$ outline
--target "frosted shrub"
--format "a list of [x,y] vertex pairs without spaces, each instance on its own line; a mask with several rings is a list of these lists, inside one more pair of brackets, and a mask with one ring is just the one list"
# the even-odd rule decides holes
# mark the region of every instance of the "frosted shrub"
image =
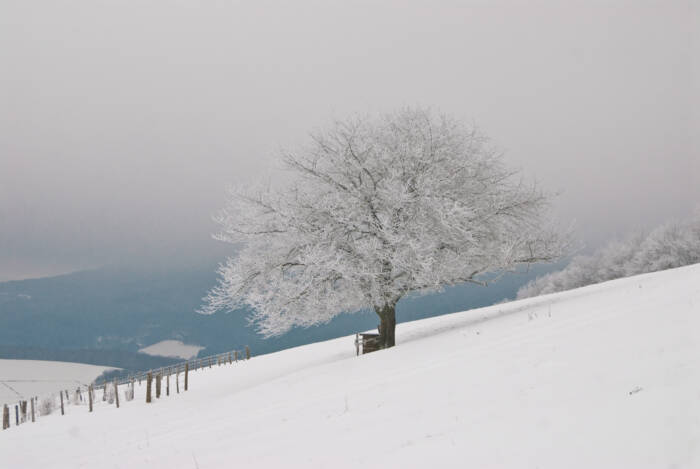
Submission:
[[107,401],[109,404],[113,404],[115,400],[115,389],[113,385],[109,385],[107,388]]
[[79,405],[82,403],[80,397],[80,393],[77,389],[73,392],[72,397],[72,403],[75,405]]
[[611,242],[592,255],[575,257],[565,269],[540,277],[521,288],[518,293],[518,298],[524,298],[567,290],[623,277],[684,266],[700,262],[700,213],[683,222],[669,223],[659,226],[647,235],[636,233],[625,240]]
[[54,396],[50,396],[42,399],[39,404],[38,409],[39,415],[45,416],[51,414],[56,407],[55,398]]
[[130,401],[134,399],[134,384],[132,381],[126,388],[124,391],[124,396],[126,401]]

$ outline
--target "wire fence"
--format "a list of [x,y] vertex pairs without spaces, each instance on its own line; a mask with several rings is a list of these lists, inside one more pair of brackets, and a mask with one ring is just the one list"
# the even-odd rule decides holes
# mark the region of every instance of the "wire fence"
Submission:
[[[120,385],[122,389],[124,403],[135,399],[135,384],[146,381],[146,390],[145,397],[146,403],[152,403],[156,399],[173,394],[179,394],[181,390],[181,375],[183,379],[182,388],[183,393],[188,390],[190,372],[228,365],[252,358],[248,345],[244,350],[234,350],[204,357],[187,360],[171,365],[139,372],[112,379],[98,379],[90,383],[81,383],[71,379],[62,380],[21,380],[22,381],[66,383],[70,383],[68,388],[55,390],[42,396],[32,396],[2,405],[2,426],[3,430],[30,422],[36,422],[40,416],[45,416],[60,410],[61,415],[65,415],[67,408],[71,406],[88,406],[90,413],[99,405],[113,404],[120,408]],[[2,384],[11,388],[9,383],[20,380],[4,380]],[[102,390],[101,403],[97,398],[98,390]],[[173,377],[173,386],[171,387],[171,377]]]

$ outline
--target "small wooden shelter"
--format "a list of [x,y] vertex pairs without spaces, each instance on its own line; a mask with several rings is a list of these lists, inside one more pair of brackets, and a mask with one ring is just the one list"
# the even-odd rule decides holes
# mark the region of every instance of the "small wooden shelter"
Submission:
[[380,349],[379,337],[379,333],[357,333],[355,339],[356,355],[368,353],[376,351]]

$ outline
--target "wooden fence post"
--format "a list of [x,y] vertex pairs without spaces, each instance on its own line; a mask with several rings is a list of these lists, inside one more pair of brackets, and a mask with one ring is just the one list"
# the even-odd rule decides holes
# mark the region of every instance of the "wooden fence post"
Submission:
[[249,360],[250,358],[250,351],[249,346],[246,345],[245,348],[246,356],[246,360]]
[[156,398],[160,398],[161,390],[161,375],[159,372],[156,376]]
[[19,424],[19,406],[17,405],[15,405],[16,422],[16,426],[20,425]]
[[146,403],[151,403],[152,401],[151,395],[152,379],[152,373],[150,370],[147,374],[147,378],[146,399]]
[[168,373],[166,377],[166,396],[169,396],[169,381],[170,373],[168,370]]
[[179,371],[177,371],[176,376],[176,393],[179,393]]
[[4,404],[3,409],[3,430],[4,430],[10,427],[9,410],[7,404]]
[[114,380],[114,385],[115,397],[116,407],[119,408],[120,404],[119,405],[119,401],[118,382],[116,378]]
[[91,383],[88,388],[88,392],[89,408],[89,412],[93,412],[93,388]]
[[35,410],[34,397],[30,398],[31,406],[31,416],[32,422],[35,422]]
[[238,351],[234,351],[234,361],[237,362],[238,360]]
[[59,392],[60,396],[61,414],[62,415],[64,415],[64,404],[63,391]]
[[189,362],[186,362],[185,365],[185,374],[184,387],[184,391],[187,391],[188,389],[188,376],[189,366]]

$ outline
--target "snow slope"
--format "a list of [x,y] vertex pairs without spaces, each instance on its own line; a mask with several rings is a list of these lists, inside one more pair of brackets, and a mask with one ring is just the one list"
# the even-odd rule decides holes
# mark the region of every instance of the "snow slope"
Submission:
[[82,384],[91,382],[105,371],[115,369],[110,367],[67,362],[34,360],[0,359],[0,403],[15,403],[20,399],[27,399],[33,396],[38,396],[64,389],[73,389]]
[[351,337],[314,344],[259,357],[247,362],[191,373],[189,392],[162,398],[152,405],[143,404],[144,385],[136,388],[136,401],[122,403],[120,410],[101,402],[91,415],[83,405],[70,407],[66,416],[55,415],[0,433],[2,468],[75,468],[79,467],[130,468],[384,467],[525,468],[700,468],[700,264],[596,285],[571,291],[399,325],[396,348],[355,358]]

